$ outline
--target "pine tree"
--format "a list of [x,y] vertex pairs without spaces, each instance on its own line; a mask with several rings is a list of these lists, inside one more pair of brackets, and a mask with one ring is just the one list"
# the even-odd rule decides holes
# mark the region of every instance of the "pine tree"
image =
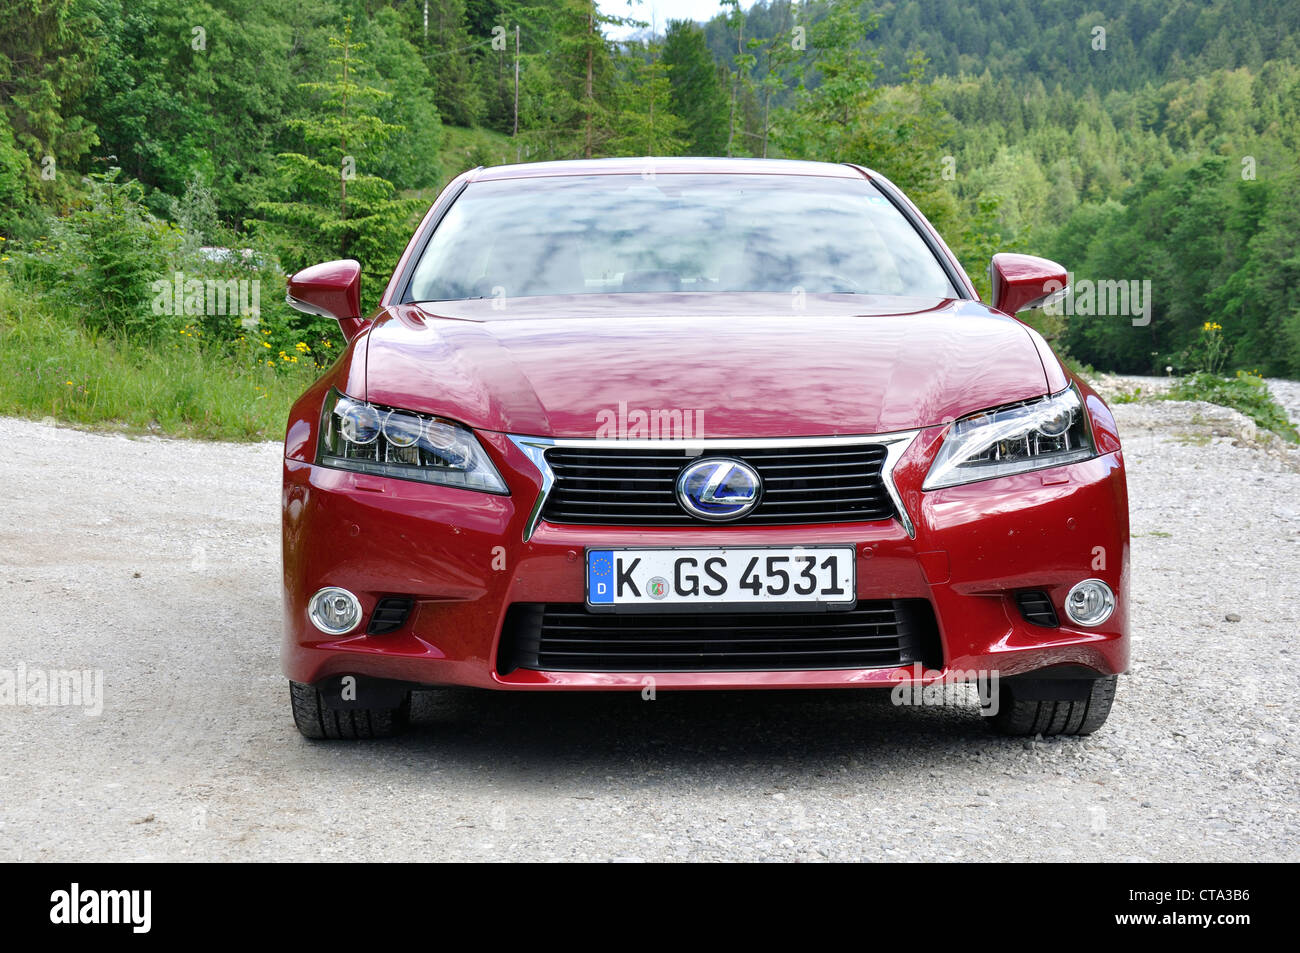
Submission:
[[545,26],[551,41],[541,60],[527,70],[529,136],[542,154],[562,158],[590,158],[604,154],[610,141],[615,137],[615,65],[611,45],[603,33],[604,26],[624,23],[625,19],[601,14],[594,0],[557,0],[547,9]]
[[376,297],[409,236],[412,220],[423,206],[422,201],[398,198],[393,184],[381,177],[361,171],[373,153],[401,127],[383,122],[372,110],[387,94],[361,79],[367,67],[357,56],[363,47],[353,40],[352,19],[346,18],[342,37],[330,37],[336,76],[331,81],[302,83],[303,91],[323,95],[313,116],[290,121],[312,149],[313,155],[288,152],[277,155],[278,174],[275,184],[281,198],[256,204],[262,219],[252,222],[275,241],[287,266],[295,269],[322,258],[357,258],[370,281],[368,298]]
[[718,68],[708,48],[704,31],[692,21],[670,21],[664,39],[661,61],[667,69],[671,88],[671,109],[683,121],[686,149],[690,154],[708,156],[722,154],[725,149],[727,100],[718,77]]
[[777,117],[772,139],[787,156],[840,162],[845,161],[870,162],[869,156],[862,154],[862,144],[871,139],[872,108],[880,93],[874,82],[878,61],[875,51],[861,51],[867,34],[878,23],[878,15],[867,15],[862,9],[864,0],[845,0],[828,5],[823,17],[807,26],[807,53],[790,66],[797,84],[793,105]]
[[408,36],[428,67],[433,98],[444,119],[453,125],[470,126],[477,124],[484,116],[486,107],[483,96],[474,79],[471,53],[479,43],[470,35],[466,17],[466,0],[415,0],[402,8]]
[[[102,23],[89,6],[76,0],[26,0],[0,18],[0,119],[9,132],[0,131],[0,175],[12,183],[4,187],[18,199],[0,213],[5,218],[36,197],[50,205],[64,205],[74,193],[79,177],[74,171],[81,159],[98,141],[93,125],[72,108],[93,82],[97,54],[102,44]],[[13,181],[16,152],[28,159],[17,183]]]
[[747,49],[745,41],[745,12],[738,0],[719,0],[722,6],[729,9],[727,16],[728,25],[735,30],[736,38],[736,51],[732,59],[729,75],[729,92],[725,154],[732,156],[742,151],[739,134],[743,127],[743,99],[752,80],[751,73],[757,58]]
[[621,73],[618,84],[615,130],[607,151],[612,155],[665,156],[681,154],[685,146],[685,124],[673,111],[669,68],[663,60],[661,46],[652,44],[644,49],[636,49],[622,58]]

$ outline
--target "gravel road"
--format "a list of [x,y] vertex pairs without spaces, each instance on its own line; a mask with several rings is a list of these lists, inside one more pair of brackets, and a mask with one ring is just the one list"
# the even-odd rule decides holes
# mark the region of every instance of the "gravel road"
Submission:
[[[8,499],[0,532],[0,668],[103,670],[103,714],[67,707],[0,704],[0,860],[674,860],[1300,860],[1297,814],[1300,591],[1300,452],[1257,443],[1242,417],[1213,406],[1160,402],[1116,407],[1129,463],[1133,521],[1134,661],[1107,726],[1087,739],[1005,740],[988,733],[974,707],[894,709],[884,694],[794,693],[551,696],[455,691],[417,696],[412,734],[390,742],[308,743],[293,728],[279,662],[278,445],[225,445],[87,433],[40,423],[0,419],[0,478]],[[1282,396],[1300,419],[1300,384]]]

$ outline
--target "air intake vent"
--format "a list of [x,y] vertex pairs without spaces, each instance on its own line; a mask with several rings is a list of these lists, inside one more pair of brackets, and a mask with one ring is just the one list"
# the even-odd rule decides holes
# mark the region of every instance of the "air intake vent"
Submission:
[[1059,626],[1059,620],[1054,606],[1046,592],[1039,590],[1017,592],[1015,597],[1020,611],[1025,621],[1037,626],[1054,628]]
[[375,635],[389,634],[398,630],[404,625],[414,605],[414,600],[408,597],[387,597],[379,600],[372,614],[366,634]]
[[497,669],[505,675],[517,668],[547,671],[596,672],[747,671],[862,669],[904,666],[919,661],[931,668],[942,664],[936,623],[930,604],[924,600],[861,601],[853,610],[829,612],[739,612],[593,613],[580,604],[515,604],[509,609],[502,637]]

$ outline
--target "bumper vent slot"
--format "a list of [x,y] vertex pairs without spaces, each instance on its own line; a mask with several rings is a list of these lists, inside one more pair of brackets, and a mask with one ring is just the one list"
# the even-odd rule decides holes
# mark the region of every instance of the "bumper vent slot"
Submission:
[[644,449],[609,447],[553,447],[546,451],[546,458],[556,477],[542,514],[551,523],[618,525],[713,525],[687,514],[677,503],[675,491],[678,474],[689,464],[704,457],[723,456],[744,460],[757,470],[763,482],[762,500],[751,513],[736,521],[737,525],[772,524],[805,524],[886,520],[894,517],[896,511],[882,476],[888,448],[877,443],[812,447],[772,447],[738,450],[711,447],[704,455],[687,456],[682,449]]
[[1055,628],[1059,626],[1059,619],[1052,601],[1046,592],[1039,590],[1017,592],[1015,598],[1021,614],[1025,621],[1035,626]]
[[853,610],[829,612],[749,612],[593,613],[580,604],[515,604],[510,607],[502,634],[498,671],[505,675],[519,668],[542,671],[621,672],[783,671],[888,668],[921,662],[928,667],[940,667],[942,659],[934,613],[926,599],[859,602]]
[[408,617],[414,606],[414,600],[408,597],[388,597],[378,600],[365,633],[371,635],[389,634],[398,630],[406,623]]

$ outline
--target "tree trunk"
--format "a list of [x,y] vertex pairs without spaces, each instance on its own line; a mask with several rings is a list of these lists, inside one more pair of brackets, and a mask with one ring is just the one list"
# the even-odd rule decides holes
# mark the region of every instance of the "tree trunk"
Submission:
[[586,53],[585,114],[585,143],[584,156],[588,159],[592,158],[593,152],[593,137],[592,132],[593,116],[591,110],[593,99],[593,69],[594,51],[592,47],[594,29],[595,25],[593,13],[588,13],[589,35]]
[[[342,97],[342,107],[343,129],[346,130],[348,104],[347,99],[349,76],[350,27],[344,39],[342,71],[343,82]],[[346,173],[345,166],[347,154],[346,135],[345,130],[341,136],[341,153],[339,173],[340,177],[340,220],[346,220]]]

